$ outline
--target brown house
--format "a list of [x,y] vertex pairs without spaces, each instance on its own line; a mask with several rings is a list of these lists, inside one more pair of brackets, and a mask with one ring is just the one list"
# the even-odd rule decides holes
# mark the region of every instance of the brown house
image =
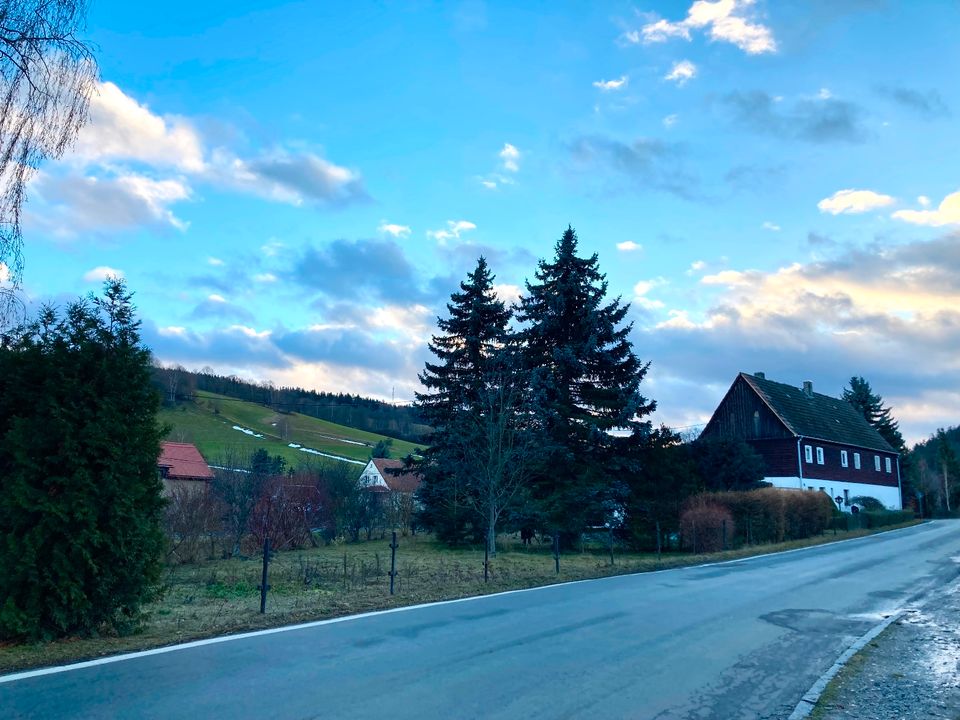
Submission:
[[851,405],[843,400],[814,392],[811,382],[804,382],[801,388],[765,379],[764,373],[740,373],[701,434],[701,438],[738,438],[746,441],[763,457],[766,467],[766,481],[778,487],[826,492],[844,509],[850,509],[850,499],[857,496],[872,496],[891,509],[901,509],[899,454]]
[[205,490],[209,482],[214,479],[214,474],[194,444],[170,442],[161,442],[161,452],[157,462],[158,470],[163,481],[165,494],[169,494],[176,487],[184,487],[190,490]]

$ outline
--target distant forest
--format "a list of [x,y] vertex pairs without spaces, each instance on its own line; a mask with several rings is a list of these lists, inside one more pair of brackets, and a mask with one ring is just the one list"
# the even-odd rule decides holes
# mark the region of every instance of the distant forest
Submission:
[[206,369],[197,372],[178,367],[153,366],[153,381],[167,405],[193,399],[197,391],[206,391],[267,406],[278,412],[294,412],[358,429],[417,443],[424,443],[430,428],[422,423],[413,407],[392,405],[386,402],[349,394],[320,392],[292,387],[277,387],[269,383],[252,383],[233,376],[223,376]]

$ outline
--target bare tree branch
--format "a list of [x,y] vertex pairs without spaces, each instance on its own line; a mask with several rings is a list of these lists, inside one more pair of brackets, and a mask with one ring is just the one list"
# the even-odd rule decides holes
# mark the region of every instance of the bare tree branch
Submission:
[[0,328],[14,323],[18,317],[18,296],[23,270],[21,219],[27,184],[42,160],[60,158],[86,120],[90,97],[95,87],[97,68],[90,47],[77,38],[77,33],[82,30],[87,8],[86,0],[0,0]]

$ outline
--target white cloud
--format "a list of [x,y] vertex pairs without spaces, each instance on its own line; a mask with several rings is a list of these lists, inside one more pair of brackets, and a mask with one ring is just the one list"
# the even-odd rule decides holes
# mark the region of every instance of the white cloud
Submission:
[[408,226],[384,222],[379,225],[378,230],[381,234],[385,234],[390,235],[395,238],[401,238],[409,236],[411,232],[411,228]]
[[448,240],[455,239],[459,239],[462,233],[476,229],[476,225],[470,221],[460,220],[456,221],[448,220],[446,229],[432,230],[426,233],[427,236],[436,240],[441,244],[445,244]]
[[488,189],[495,189],[499,186],[496,181],[484,178],[480,178],[479,180],[482,185]]
[[817,205],[821,212],[834,215],[843,214],[859,214],[895,203],[895,198],[887,195],[868,190],[844,189],[836,192],[831,196],[820,201]]
[[142,226],[171,227],[182,231],[190,225],[176,216],[170,208],[175,203],[190,199],[192,194],[191,188],[181,179],[158,180],[134,173],[103,177],[95,175],[54,175],[38,172],[32,184],[37,202],[29,207],[25,222],[60,238],[70,239],[84,233],[95,231],[120,231]]
[[893,213],[892,217],[912,224],[936,227],[955,224],[960,225],[960,190],[947,195],[935,210],[901,210]]
[[592,83],[593,86],[605,92],[621,90],[627,86],[630,78],[626,75],[624,75],[619,78],[614,80],[599,80]]
[[918,196],[917,201],[922,207],[929,207],[931,202],[928,196],[920,195],[922,196]]
[[224,261],[219,258],[211,256],[207,258],[207,263],[212,266],[217,267],[224,265]]
[[4,285],[10,281],[11,275],[8,266],[4,263],[0,261],[0,285]]
[[768,231],[778,232],[782,230],[780,226],[774,223],[769,221],[765,221],[762,225],[763,229],[770,230]]
[[269,242],[261,246],[261,250],[266,257],[275,257],[286,247],[284,243],[271,239]]
[[639,251],[643,249],[643,246],[633,241],[625,241],[616,244],[616,248],[620,251],[625,252]]
[[665,80],[676,82],[677,85],[682,87],[687,82],[697,76],[697,67],[691,62],[687,60],[683,60],[674,63],[669,73],[664,76]]
[[774,53],[778,47],[769,27],[746,18],[740,13],[743,9],[753,4],[753,0],[696,0],[690,7],[684,20],[676,22],[660,19],[647,23],[638,31],[631,31],[624,34],[622,39],[630,43],[657,43],[676,38],[691,41],[693,29],[704,30],[712,41],[729,42],[749,54]]
[[226,299],[222,296],[218,294],[210,294],[207,299],[209,301],[215,303],[227,303]]
[[679,116],[676,114],[671,114],[665,117],[664,117],[662,122],[665,128],[669,128],[673,127],[679,120]]
[[501,159],[503,169],[508,172],[519,172],[519,161],[521,154],[519,150],[513,145],[509,143],[505,143],[502,149],[498,154]]
[[126,94],[112,82],[101,82],[91,99],[89,121],[80,132],[69,156],[89,162],[131,160],[159,167],[173,167],[186,172],[199,172],[205,169],[201,137],[185,118],[170,116],[161,117]]
[[260,196],[267,199],[297,206],[308,204],[335,206],[366,199],[360,175],[356,171],[335,164],[311,152],[293,153],[280,149],[249,159],[243,159],[224,149],[218,148],[213,152],[209,170],[204,177],[211,182]]
[[123,278],[124,274],[122,270],[117,269],[107,266],[99,266],[90,270],[83,275],[84,282],[102,282],[110,278]]
[[262,283],[273,283],[278,280],[277,276],[271,273],[262,273],[254,275],[253,279],[257,282]]
[[701,271],[706,268],[706,262],[702,260],[697,260],[692,262],[690,266],[684,273],[689,276]]
[[498,299],[505,303],[508,306],[518,303],[521,297],[522,291],[522,287],[511,284],[494,284],[493,290]]
[[662,309],[665,305],[662,301],[649,298],[648,294],[654,289],[669,283],[664,277],[659,277],[648,280],[642,280],[636,283],[633,288],[633,303],[645,309],[650,310]]

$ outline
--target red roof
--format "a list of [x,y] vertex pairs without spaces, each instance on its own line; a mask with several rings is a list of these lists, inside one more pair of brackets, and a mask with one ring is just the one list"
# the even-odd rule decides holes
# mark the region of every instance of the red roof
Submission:
[[158,459],[158,467],[167,469],[165,478],[173,480],[213,480],[214,474],[194,445],[187,443],[161,442],[161,454]]
[[374,458],[373,463],[388,486],[393,492],[412,493],[416,491],[420,484],[421,478],[419,474],[408,472],[397,475],[395,472],[404,467],[404,461],[396,459]]

